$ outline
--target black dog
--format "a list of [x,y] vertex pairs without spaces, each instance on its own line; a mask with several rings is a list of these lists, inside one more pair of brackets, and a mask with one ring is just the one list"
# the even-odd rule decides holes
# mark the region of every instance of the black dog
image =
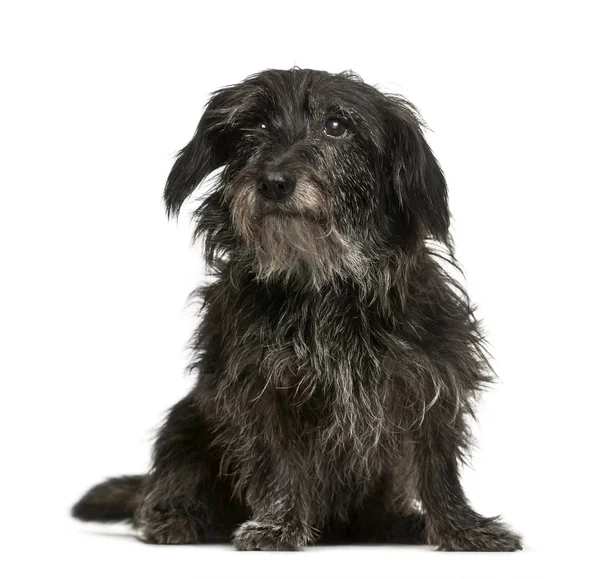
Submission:
[[511,551],[521,548],[520,538],[495,518],[483,518],[470,507],[459,482],[459,467],[469,444],[468,420],[477,394],[490,379],[481,333],[465,292],[445,271],[443,260],[455,266],[448,232],[450,219],[444,175],[424,138],[416,110],[402,98],[385,95],[353,75],[296,69],[285,71],[268,70],[213,94],[191,142],[182,150],[167,180],[165,199],[169,214],[176,214],[187,197],[212,172],[221,168],[215,186],[194,215],[216,281],[197,292],[203,301],[203,317],[192,343],[197,384],[189,395],[173,407],[157,438],[150,474],[111,479],[91,489],[72,510],[81,520],[132,520],[143,540],[153,543],[205,543],[231,539],[239,550],[294,550],[320,539],[333,542],[425,542],[447,550]]

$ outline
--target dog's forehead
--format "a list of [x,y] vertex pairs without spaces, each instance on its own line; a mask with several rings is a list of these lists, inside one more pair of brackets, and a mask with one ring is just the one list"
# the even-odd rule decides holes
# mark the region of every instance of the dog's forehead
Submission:
[[254,104],[264,110],[285,114],[296,113],[311,113],[324,109],[338,109],[353,114],[376,116],[378,113],[382,95],[373,87],[365,83],[356,75],[349,73],[335,74],[307,69],[294,69],[290,70],[267,70],[241,83],[249,89],[248,98],[248,105]]

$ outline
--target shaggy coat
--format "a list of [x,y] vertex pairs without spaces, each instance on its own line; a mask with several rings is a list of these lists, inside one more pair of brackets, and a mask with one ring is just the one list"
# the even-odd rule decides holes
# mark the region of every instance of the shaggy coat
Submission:
[[203,241],[213,282],[195,292],[202,305],[199,326],[193,338],[191,368],[197,377],[193,390],[172,408],[156,439],[150,474],[111,479],[91,489],[72,510],[82,520],[131,520],[143,540],[153,543],[201,543],[232,540],[239,550],[294,550],[316,541],[428,543],[447,550],[517,550],[521,540],[497,518],[484,518],[471,509],[459,482],[459,466],[469,447],[468,423],[476,396],[491,377],[480,330],[466,293],[448,272],[455,264],[448,232],[450,219],[445,178],[425,139],[416,110],[404,99],[382,93],[353,75],[296,69],[285,71],[268,70],[213,94],[191,142],[181,151],[168,178],[164,196],[169,214],[177,214],[184,200],[212,173],[214,185],[195,213],[196,236]]

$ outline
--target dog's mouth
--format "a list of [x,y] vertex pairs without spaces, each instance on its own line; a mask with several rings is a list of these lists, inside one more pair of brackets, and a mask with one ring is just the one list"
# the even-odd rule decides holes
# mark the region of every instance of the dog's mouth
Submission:
[[285,202],[275,202],[261,199],[257,201],[257,209],[255,215],[256,218],[267,217],[279,217],[303,219],[310,218],[310,215],[296,207],[291,203]]

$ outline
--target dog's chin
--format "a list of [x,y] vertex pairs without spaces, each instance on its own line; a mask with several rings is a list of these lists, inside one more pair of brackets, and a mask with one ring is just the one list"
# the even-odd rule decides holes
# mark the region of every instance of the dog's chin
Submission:
[[351,242],[339,232],[335,225],[319,218],[315,214],[304,213],[295,209],[283,210],[279,207],[266,209],[255,215],[250,235],[245,237],[245,241],[257,278],[265,280],[283,279],[287,281],[292,280],[319,287],[350,269],[360,269],[357,257],[359,253]]

